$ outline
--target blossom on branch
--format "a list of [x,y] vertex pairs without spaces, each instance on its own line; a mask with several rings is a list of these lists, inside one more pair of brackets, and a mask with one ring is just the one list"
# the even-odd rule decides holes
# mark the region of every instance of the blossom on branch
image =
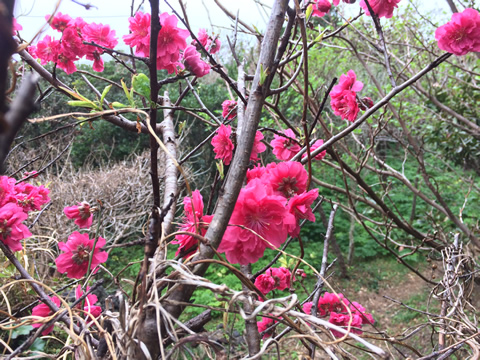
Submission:
[[263,255],[266,248],[272,248],[280,246],[286,240],[287,234],[286,227],[294,223],[295,219],[286,209],[286,200],[283,196],[275,195],[272,188],[265,183],[260,179],[252,179],[240,192],[228,227],[217,251],[225,254],[228,261],[245,265],[256,262]]
[[219,128],[217,129],[216,134],[212,139],[211,143],[214,148],[215,155],[215,159],[221,159],[225,165],[229,165],[232,159],[234,147],[232,140],[230,138],[232,129],[230,125],[224,126],[226,125],[221,124]]
[[220,50],[221,43],[218,37],[218,36],[213,37],[209,35],[208,34],[205,29],[199,29],[199,31],[197,35],[197,38],[201,46],[194,40],[192,41],[191,45],[195,46],[198,51],[200,51],[202,47],[206,49],[210,54],[214,54]]
[[454,13],[450,22],[438,28],[435,33],[435,38],[438,42],[438,47],[443,50],[458,56],[464,55],[470,52],[480,52],[480,15],[478,11],[471,8],[467,8],[461,13]]
[[295,141],[296,139],[295,133],[290,129],[287,129],[282,132],[287,136],[283,136],[275,134],[274,136],[274,140],[270,143],[273,148],[273,154],[280,160],[285,160],[287,161],[294,157],[301,149],[300,145]]
[[[97,296],[93,294],[90,294],[85,297],[83,310],[87,315],[87,320],[88,318],[90,313],[93,317],[97,318],[102,312],[102,308],[99,306],[94,305],[98,300]],[[78,285],[76,289],[75,290],[75,296],[76,300],[80,299],[83,295],[83,291],[81,285]],[[82,309],[82,303],[76,304],[76,308],[81,309]],[[87,292],[89,291],[90,287],[87,286]]]
[[264,139],[264,138],[263,134],[259,131],[257,131],[256,134],[254,141],[250,158],[251,161],[255,161],[255,162],[259,160],[258,155],[258,154],[264,152],[266,149],[266,145],[260,141]]
[[0,208],[0,240],[14,252],[22,250],[21,240],[31,236],[32,235],[28,228],[22,223],[28,216],[21,207],[14,203],[9,202]]
[[[314,144],[310,146],[310,151],[311,153],[315,150],[323,145],[324,141],[321,139],[317,140],[316,140]],[[314,157],[314,159],[318,160],[322,160],[325,156],[326,154],[326,150],[324,150]],[[302,159],[307,158],[307,153],[305,153],[302,155]]]
[[[393,14],[394,9],[398,7],[398,3],[402,0],[367,0],[374,13],[380,18],[382,17],[391,18]],[[365,11],[366,15],[370,16],[371,15],[367,6],[365,0],[361,0],[360,5]]]
[[223,116],[225,120],[230,120],[235,118],[237,114],[236,107],[237,109],[237,102],[233,100],[225,100],[222,104],[222,116]]
[[[32,310],[32,316],[41,317],[41,318],[45,318],[49,317],[55,313],[50,309],[50,307],[49,306],[43,303],[38,304],[40,305],[35,306]],[[54,328],[54,324],[51,325],[44,330],[40,333],[44,336],[49,334],[53,329]],[[51,297],[50,296],[50,300],[54,302],[57,307],[60,307],[61,302],[59,298],[55,296]],[[44,323],[32,323],[32,327],[37,328],[41,327]]]
[[[179,230],[187,232],[200,234],[201,236],[205,235],[209,223],[211,222],[212,216],[203,214],[204,210],[203,198],[199,190],[192,191],[192,197],[185,197],[183,202],[184,204],[184,208],[185,216]],[[171,244],[178,244],[180,245],[175,255],[177,256],[182,253],[183,257],[188,257],[193,254],[196,250],[195,246],[198,244],[198,240],[193,236],[186,234],[177,234]]]
[[78,228],[88,228],[92,225],[93,219],[93,211],[90,206],[87,202],[84,201],[75,206],[65,207],[64,210],[65,215],[70,219],[75,219],[74,223],[80,227]]
[[94,243],[94,239],[89,238],[88,234],[81,234],[78,232],[73,232],[69,237],[66,243],[61,242],[57,245],[63,253],[59,255],[55,261],[57,269],[60,273],[66,273],[67,277],[77,279],[82,278],[88,271],[88,265],[92,250],[93,249],[93,255],[90,270],[95,269],[98,265],[107,261],[108,257],[108,253],[100,250],[106,243],[105,239],[99,236],[94,249],[93,248]]
[[145,57],[149,57],[150,47],[150,26],[151,16],[149,13],[145,13],[138,11],[135,16],[128,19],[129,23],[129,29],[131,32],[130,34],[123,36],[124,43],[132,48],[135,47],[135,55]]
[[313,9],[312,16],[317,17],[322,17],[327,14],[330,10],[332,5],[331,4],[329,0],[318,0],[313,2]]
[[210,72],[210,65],[201,59],[200,54],[195,48],[195,47],[190,45],[184,50],[183,57],[186,68],[190,71],[197,77],[202,77],[206,75]]
[[160,15],[161,28],[158,35],[157,50],[157,69],[164,69],[171,73],[172,73],[180,58],[180,50],[184,50],[187,46],[186,39],[189,35],[188,30],[181,29],[177,27],[178,20],[175,15],[169,15],[166,11]]

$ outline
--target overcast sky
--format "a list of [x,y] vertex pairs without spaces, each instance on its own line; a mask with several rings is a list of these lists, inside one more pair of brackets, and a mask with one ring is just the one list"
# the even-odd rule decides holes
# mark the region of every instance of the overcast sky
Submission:
[[[63,0],[58,11],[68,14],[73,17],[82,17],[88,22],[108,24],[116,30],[116,34],[119,38],[128,33],[128,19],[131,9],[131,0],[78,0],[78,2],[97,6],[88,10],[70,0]],[[183,0],[187,7],[187,12],[192,29],[195,33],[200,28],[206,28],[214,31],[221,34],[221,39],[226,43],[225,38],[233,22],[218,8],[213,0]],[[23,26],[22,37],[29,41],[45,24],[45,16],[53,11],[58,0],[16,0],[15,14],[19,23]],[[228,9],[234,13],[239,12],[239,17],[248,24],[263,30],[268,16],[261,8],[258,2],[269,5],[273,3],[273,0],[219,0]],[[449,11],[446,0],[420,0],[421,8],[426,11],[436,9],[440,11],[445,10]],[[341,4],[342,11],[346,11],[347,16],[357,14],[359,9],[358,1],[353,5]],[[59,33],[49,28],[40,38],[47,34],[53,35],[59,39]],[[160,5],[161,12],[170,11],[166,3],[161,0]],[[180,11],[177,0],[169,0],[170,4]],[[145,11],[149,11],[149,1],[145,0],[143,7]],[[135,9],[139,6],[142,0],[135,0]],[[125,47],[122,41],[119,41],[119,47]],[[407,4],[409,0],[403,0],[400,4]]]

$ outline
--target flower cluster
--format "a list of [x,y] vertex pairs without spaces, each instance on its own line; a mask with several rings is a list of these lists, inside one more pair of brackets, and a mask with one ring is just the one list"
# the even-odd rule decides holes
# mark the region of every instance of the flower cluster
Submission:
[[[192,192],[192,197],[184,197],[184,210],[185,216],[182,224],[180,227],[180,231],[195,233],[202,236],[205,235],[209,223],[211,222],[212,216],[203,214],[204,208],[203,199],[198,189]],[[188,257],[196,251],[198,240],[193,236],[186,234],[177,234],[173,242],[171,243],[180,245],[175,255],[177,256]]]
[[[42,64],[49,62],[53,62],[69,75],[77,70],[74,62],[84,57],[88,60],[93,61],[93,71],[102,72],[104,68],[103,60],[101,56],[104,52],[104,48],[112,49],[117,45],[118,41],[115,36],[115,30],[111,30],[109,25],[98,24],[94,23],[87,23],[81,18],[72,19],[69,15],[59,12],[54,16],[46,15],[46,20],[50,22],[51,27],[62,34],[59,40],[53,39],[48,35],[38,42],[36,46],[31,46],[27,49],[33,57],[40,59]],[[93,43],[100,46],[100,47],[83,43]]]
[[[216,135],[212,139],[211,143],[214,149],[215,155],[216,153],[215,159],[221,159],[225,165],[229,165],[232,159],[233,155],[234,145],[231,139],[232,130],[230,125],[222,125],[218,129]],[[264,137],[260,131],[257,131],[251,153],[250,160],[255,162],[259,160],[258,155],[266,150],[266,146],[261,141]]]
[[[318,301],[317,310],[317,316],[322,317],[329,317],[329,322],[340,327],[347,327],[351,320],[351,332],[358,334],[362,334],[361,326],[368,324],[372,324],[375,322],[371,314],[366,312],[365,308],[357,302],[351,302],[345,298],[341,293],[337,295],[326,292]],[[312,302],[308,302],[303,305],[303,309],[306,314],[311,314]],[[337,337],[341,337],[344,335],[338,331],[332,330],[332,334]],[[351,313],[351,317],[348,311],[347,306]]]
[[450,22],[438,28],[435,33],[435,37],[438,42],[439,48],[443,50],[459,56],[464,55],[470,52],[480,52],[480,14],[478,11],[471,8],[467,8],[461,13],[454,13]]
[[[349,70],[346,74],[341,75],[338,85],[334,86],[330,94],[331,100],[331,106],[334,111],[335,115],[341,116],[342,119],[346,119],[349,121],[354,122],[357,117],[360,107],[357,101],[357,92],[361,91],[364,85],[361,81],[356,80],[356,75],[353,70]],[[370,98],[365,98],[364,104],[367,106],[373,106],[373,103]]]
[[218,52],[220,49],[221,44],[220,39],[216,36],[209,36],[205,29],[199,29],[198,33],[197,38],[201,46],[194,40],[191,44],[195,46],[198,51],[200,51],[202,47],[207,50],[210,54],[214,54]]
[[315,219],[310,207],[312,203],[318,196],[318,188],[307,192],[306,185],[309,176],[300,162],[284,162],[279,164],[271,163],[264,167],[258,166],[247,172],[247,185],[241,190],[227,229],[218,249],[220,253],[225,253],[227,260],[233,263],[246,264],[253,263],[262,257],[266,248],[274,248],[280,246],[286,239],[288,234],[293,236],[298,235],[300,229],[298,224],[299,220],[304,218],[314,221]]
[[[394,9],[398,7],[398,3],[402,0],[368,0],[368,2],[373,11],[379,18],[383,17],[392,18]],[[371,15],[369,11],[368,7],[364,0],[360,0],[360,5],[364,10],[367,15]]]
[[[156,63],[159,70],[166,70],[170,73],[176,73],[185,68],[198,77],[204,76],[210,72],[210,66],[200,58],[202,57],[194,45],[188,46],[186,40],[189,36],[188,30],[182,29],[177,26],[178,22],[178,18],[165,12],[160,15],[160,20],[161,28],[158,35],[157,44],[157,54]],[[151,35],[150,30],[151,14],[138,11],[135,16],[129,18],[129,29],[131,33],[123,37],[124,43],[135,49],[135,54],[138,56],[148,57],[150,52],[150,39]],[[220,41],[214,41],[215,46],[208,42],[209,38],[205,31],[200,30],[199,39],[201,43],[209,44],[209,48],[211,53],[217,52],[220,46]],[[183,59],[183,63],[179,61]]]
[[31,236],[31,232],[22,222],[28,218],[29,212],[33,211],[40,210],[42,206],[50,201],[49,195],[49,190],[42,185],[38,186],[23,182],[16,184],[15,179],[5,176],[0,176],[0,240],[13,251],[18,251],[22,250],[21,240]]
[[291,271],[283,267],[278,268],[269,268],[265,273],[258,276],[255,280],[255,286],[265,295],[272,291],[276,289],[281,291],[290,288]]
[[329,0],[318,0],[313,3],[313,9],[312,16],[317,17],[322,17],[326,15],[330,10],[332,5],[331,4]]
[[[273,153],[279,160],[283,160],[287,161],[293,158],[301,149],[301,148],[292,129],[287,129],[283,131],[284,135],[279,135],[275,134],[273,139],[270,144],[273,148]],[[319,139],[314,142],[310,147],[310,152],[312,152],[323,145],[323,140]],[[323,159],[326,154],[326,150],[325,150],[316,155],[314,159],[319,160]],[[303,153],[302,158],[307,157],[307,153]]]

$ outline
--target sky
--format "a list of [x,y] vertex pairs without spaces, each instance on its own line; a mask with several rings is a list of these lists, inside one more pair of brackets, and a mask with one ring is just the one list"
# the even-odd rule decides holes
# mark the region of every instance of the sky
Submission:
[[[78,2],[95,6],[88,10],[71,0],[17,0],[15,10],[15,15],[19,23],[23,26],[22,37],[30,41],[45,24],[45,15],[51,13],[56,5],[60,1],[59,11],[68,14],[73,17],[79,16],[90,22],[109,24],[120,38],[128,33],[128,19],[131,9],[131,0],[75,0]],[[213,0],[184,0],[186,6],[190,24],[194,33],[200,28],[205,28],[216,33],[220,33],[223,41],[235,22],[230,19],[218,8]],[[270,7],[274,0],[218,0],[233,13],[239,13],[239,17],[250,25],[255,25],[260,31],[264,29],[268,16],[259,4],[260,2]],[[426,11],[433,10],[449,10],[445,0],[419,0],[422,10]],[[347,16],[356,15],[358,11],[358,0],[356,5],[342,5]],[[160,0],[160,12],[171,11],[165,1]],[[54,35],[58,38],[58,33],[48,27],[40,38],[47,34]],[[169,3],[181,13],[177,0],[169,0]],[[142,5],[144,12],[149,10],[149,1],[145,0]],[[141,4],[142,0],[135,0],[135,10]],[[400,5],[408,3],[408,0],[403,0]],[[120,48],[126,46],[120,40]]]

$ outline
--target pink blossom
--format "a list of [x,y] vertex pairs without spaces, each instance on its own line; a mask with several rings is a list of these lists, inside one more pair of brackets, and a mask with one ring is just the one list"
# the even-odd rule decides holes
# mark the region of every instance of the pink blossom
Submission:
[[279,267],[281,268],[272,268],[268,269],[266,273],[268,274],[274,279],[275,283],[275,289],[282,291],[286,289],[291,287],[291,271],[284,267]]
[[290,226],[288,230],[289,235],[293,237],[298,237],[300,230],[299,221],[302,219],[306,219],[310,221],[315,222],[315,217],[310,207],[318,196],[318,189],[313,189],[308,192],[305,192],[299,195],[295,195],[289,200],[287,208],[290,213],[295,216],[296,222],[294,226]]
[[[91,23],[83,27],[82,34],[85,41],[92,42],[98,45],[108,48],[112,49],[118,44],[118,40],[115,36],[115,30],[110,29],[109,25],[105,25],[101,24]],[[104,70],[103,60],[100,55],[105,51],[97,47],[87,45],[85,46],[86,52],[86,59],[94,61],[93,68],[94,71],[101,72]]]
[[92,225],[93,219],[93,212],[89,204],[85,201],[80,203],[76,206],[65,207],[64,210],[65,215],[70,219],[75,219],[75,223],[81,228],[88,228]]
[[275,289],[275,282],[274,278],[270,275],[266,274],[260,274],[255,280],[255,286],[265,295],[269,293],[271,291]]
[[[393,15],[393,10],[399,6],[397,4],[402,0],[367,0],[376,15],[380,18],[382,17],[391,18]],[[367,6],[365,0],[361,0],[360,5],[364,10],[367,15],[371,15]]]
[[222,116],[223,116],[225,120],[230,120],[235,118],[237,114],[236,108],[237,106],[237,102],[233,100],[225,100],[222,104]]
[[32,235],[28,228],[22,223],[28,216],[21,207],[13,203],[8,203],[1,207],[0,208],[0,240],[14,252],[22,250],[21,240],[22,240]]
[[271,185],[273,190],[279,195],[289,198],[296,194],[300,194],[307,190],[306,189],[308,178],[308,174],[307,172],[301,163],[291,161],[289,162],[280,162],[276,167],[269,170],[265,176],[268,177],[267,182]]
[[[41,60],[41,64],[44,65],[50,61],[56,61],[60,50],[60,41],[53,39],[48,35],[46,35],[43,40],[38,42],[34,52],[32,55]],[[29,47],[29,51],[31,51],[32,47]]]
[[[96,306],[94,305],[98,300],[97,296],[93,294],[90,294],[85,297],[84,302],[84,306],[83,310],[86,314],[90,314],[96,318],[102,313],[102,309],[100,306]],[[80,285],[78,285],[75,291],[75,297],[78,301],[83,295],[83,291]],[[83,303],[79,303],[76,307],[81,310],[81,304]],[[89,290],[91,288],[87,286],[87,293]]]
[[[61,242],[57,245],[63,253],[59,255],[55,261],[57,268],[60,273],[66,273],[67,277],[71,278],[80,279],[87,273],[90,256],[94,243],[94,239],[89,238],[88,234],[81,234],[78,232],[73,232],[69,237],[66,243]],[[106,262],[108,258],[108,253],[100,250],[106,243],[105,239],[99,236],[93,252],[92,260],[90,269],[93,270],[100,264]]]
[[69,22],[68,27],[70,27],[74,28],[77,32],[77,33],[81,33],[83,29],[87,24],[81,17],[76,17],[78,18],[73,19]]
[[349,121],[354,122],[357,117],[359,111],[359,107],[356,98],[356,93],[353,91],[346,90],[338,97],[331,99],[331,106],[334,111],[334,115],[341,116],[342,119],[346,119]]
[[63,32],[62,37],[59,54],[67,58],[72,61],[75,61],[84,56],[86,53],[87,46],[83,44],[83,41],[76,29],[72,27],[67,27]]
[[15,194],[16,196],[15,184],[15,180],[16,179],[5,176],[0,176],[0,207],[8,203],[12,202],[16,203],[16,199]]
[[264,138],[263,134],[259,131],[257,131],[255,137],[251,155],[250,158],[251,161],[255,161],[255,162],[259,160],[258,154],[264,152],[266,149],[266,145],[261,142]]
[[438,47],[443,50],[454,54],[458,56],[464,55],[470,52],[480,52],[480,15],[478,11],[471,8],[467,8],[461,13],[454,13],[450,22],[438,28],[435,33],[435,38],[438,42]]
[[183,55],[185,67],[193,73],[197,77],[202,77],[206,75],[210,72],[210,65],[202,60],[199,52],[194,48],[196,47],[189,45],[184,51]]
[[[261,333],[265,331],[272,325],[276,322],[272,319],[267,317],[262,317],[262,320],[259,322],[257,322],[257,326],[259,333]],[[262,339],[265,339],[271,336],[271,333],[268,333],[264,334]]]
[[283,160],[287,161],[294,157],[301,149],[300,145],[295,141],[296,137],[294,133],[291,129],[287,129],[283,131],[286,136],[274,135],[274,140],[270,143],[273,148],[273,153],[279,160]]
[[222,124],[217,130],[217,134],[213,138],[211,142],[212,146],[214,147],[214,151],[216,155],[214,159],[221,159],[225,165],[229,165],[232,159],[234,147],[233,143],[230,138],[231,134],[231,126],[229,125],[226,126]]
[[213,37],[209,35],[205,29],[199,29],[199,31],[197,35],[197,38],[199,42],[199,45],[195,40],[191,42],[193,46],[195,46],[198,51],[200,51],[202,47],[209,52],[209,53],[214,54],[219,51],[221,44],[220,40],[218,39],[218,35],[217,37]]
[[313,3],[313,9],[312,16],[318,17],[322,17],[328,13],[330,11],[331,7],[329,0],[317,0],[317,1]]
[[[49,306],[43,303],[38,304],[40,305],[35,306],[32,310],[32,316],[41,317],[41,318],[45,318],[49,317],[55,313],[50,309],[50,307]],[[54,302],[57,307],[60,307],[61,302],[59,298],[54,296],[55,297],[50,297],[50,300]],[[52,324],[52,325],[45,329],[42,333],[43,336],[47,335],[53,330],[54,326],[54,324]],[[37,328],[41,327],[44,323],[32,323],[32,327]]]
[[246,179],[247,177],[247,183],[251,181],[252,179],[259,178],[259,179],[263,177],[266,172],[266,168],[260,165],[257,165],[252,168],[247,170]]
[[[315,142],[314,144],[310,146],[310,151],[311,153],[315,150],[323,145],[324,141],[321,139],[320,139],[316,141]],[[322,160],[325,156],[326,154],[326,150],[324,150],[314,157],[314,159],[318,160]],[[302,155],[302,159],[307,157],[307,153],[305,153]]]
[[62,54],[58,55],[57,67],[65,71],[66,74],[71,74],[77,71],[77,69],[74,63],[75,58],[73,60],[69,57]]
[[[192,197],[184,197],[184,208],[185,216],[179,231],[183,231],[205,235],[209,223],[210,223],[212,216],[207,215],[203,215],[204,208],[203,199],[199,190],[192,191]],[[177,234],[171,244],[178,244],[180,245],[175,255],[184,254],[184,257],[189,257],[194,251],[195,246],[198,244],[198,240],[190,235],[184,234]]]
[[286,226],[296,220],[287,212],[285,206],[285,198],[273,194],[271,188],[269,187],[259,179],[253,179],[241,191],[238,198],[228,227],[217,251],[225,254],[228,260],[232,263],[247,264],[256,262],[263,255],[264,251],[267,247],[272,248],[277,247],[283,243],[286,239]]
[[43,185],[39,186],[35,186],[31,184],[27,183],[19,183],[21,184],[15,185],[16,199],[18,205],[22,207],[25,213],[36,210],[40,210],[42,206],[50,201],[49,194],[50,190],[44,187]]
[[170,65],[178,62],[180,55],[180,50],[184,50],[187,46],[186,39],[189,35],[188,31],[177,27],[178,20],[175,15],[170,15],[166,12],[160,15],[160,22],[162,26],[158,35],[157,52],[157,69],[165,69]]
[[363,89],[364,84],[356,79],[356,75],[353,70],[349,70],[346,74],[342,74],[340,77],[339,84],[335,85],[330,93],[330,98],[342,98],[344,95],[344,91],[349,91],[358,92]]
[[305,313],[310,315],[311,313],[311,309],[313,306],[313,302],[307,302],[303,304],[302,308]]
[[22,24],[21,26],[17,21],[16,18],[13,18],[13,25],[12,23],[13,31],[13,35],[15,36],[17,32],[17,31],[22,30],[23,30]]
[[[205,48],[206,48],[208,43],[209,43],[209,37],[207,32],[205,29],[201,28],[198,33],[197,36],[197,38],[200,44]],[[194,45],[195,41],[194,42],[193,40],[192,45]]]
[[136,47],[135,51],[135,55],[139,56],[148,57],[150,50],[150,24],[151,18],[150,14],[146,13],[145,14],[138,10],[134,17],[129,17],[129,29],[131,33],[122,37],[125,43],[131,47]]
[[[54,29],[58,31],[62,32],[68,27],[70,22],[72,19],[69,15],[58,12],[53,18],[50,23],[50,26]],[[45,18],[46,21],[49,21],[50,17],[50,15],[46,15]]]

